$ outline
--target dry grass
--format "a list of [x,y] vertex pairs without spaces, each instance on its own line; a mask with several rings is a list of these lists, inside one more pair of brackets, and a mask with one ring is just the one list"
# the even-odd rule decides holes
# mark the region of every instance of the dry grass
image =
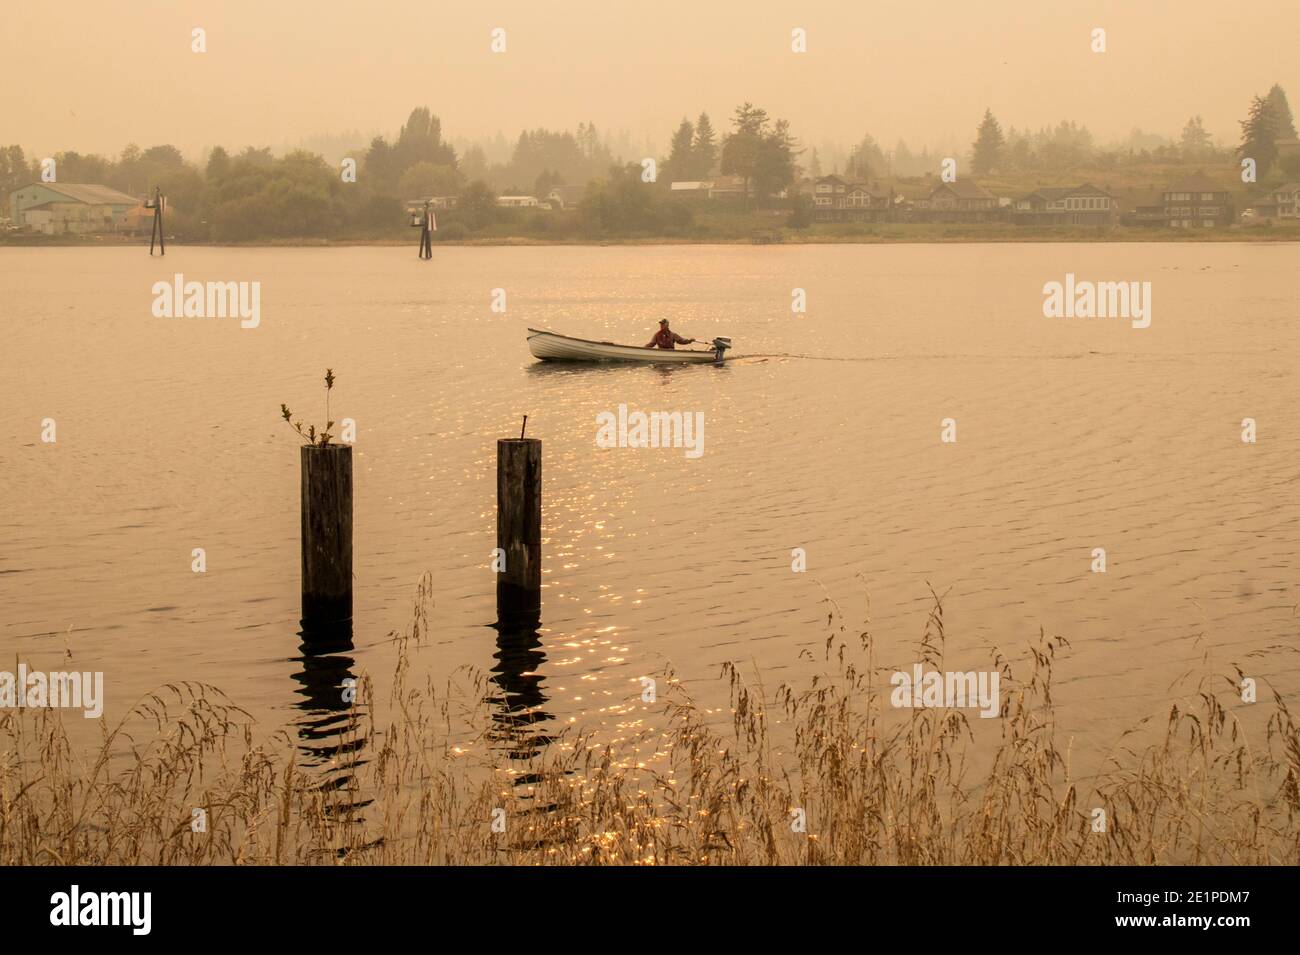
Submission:
[[[85,762],[73,751],[56,711],[18,709],[0,716],[0,864],[978,864],[1295,864],[1300,861],[1300,730],[1281,699],[1273,698],[1266,728],[1252,744],[1238,718],[1240,673],[1202,684],[1170,710],[1164,727],[1138,726],[1120,742],[1103,774],[1084,786],[1075,781],[1054,730],[1051,675],[1065,641],[1040,636],[1023,662],[993,659],[1002,681],[1002,719],[986,721],[1001,741],[975,746],[975,729],[961,710],[893,710],[870,632],[851,629],[830,600],[821,672],[804,686],[780,686],[770,695],[729,665],[732,725],[720,728],[684,695],[671,673],[661,674],[660,729],[609,746],[575,731],[518,760],[535,728],[525,712],[492,721],[493,683],[479,675],[466,693],[410,685],[410,650],[427,628],[423,594],[409,632],[398,638],[397,671],[382,733],[369,706],[353,706],[333,746],[333,767],[303,766],[287,733],[257,741],[247,718],[212,686],[176,685],[142,703]],[[918,651],[927,668],[942,669],[945,641],[943,605],[937,596]],[[191,831],[193,808],[207,810],[207,832]],[[791,831],[794,808],[805,811],[807,832]],[[1106,810],[1106,831],[1094,832],[1092,808]],[[505,832],[493,831],[494,810],[504,810]],[[370,684],[363,678],[358,699],[370,700]],[[142,741],[126,730],[147,723]]]

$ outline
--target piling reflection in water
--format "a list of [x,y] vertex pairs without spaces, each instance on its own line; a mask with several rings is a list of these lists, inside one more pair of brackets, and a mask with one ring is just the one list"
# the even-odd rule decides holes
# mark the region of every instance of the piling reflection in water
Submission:
[[[294,691],[300,698],[293,705],[304,714],[293,722],[298,738],[298,748],[305,764],[320,770],[319,786],[324,789],[343,790],[351,788],[356,770],[366,762],[362,754],[366,744],[362,715],[368,706],[354,671],[352,628],[350,622],[325,629],[305,629],[300,632],[300,656],[294,658],[300,669],[292,675],[299,687]],[[353,798],[347,802],[348,809],[359,809],[370,801]]]
[[[552,740],[545,725],[554,718],[543,709],[547,699],[543,688],[544,678],[539,671],[546,660],[540,633],[540,615],[535,611],[509,612],[508,603],[498,600],[498,621],[491,626],[497,631],[497,646],[491,679],[495,689],[491,699],[493,725],[488,735],[490,740],[504,750],[510,759],[524,761],[537,757]],[[534,781],[530,774],[524,773],[516,778],[516,784]]]
[[[540,613],[528,606],[534,598],[527,596],[521,601],[512,601],[508,593],[498,591],[498,620],[492,627],[498,635],[491,680],[493,692],[490,698],[492,725],[487,734],[489,743],[505,754],[511,766],[511,783],[526,807],[524,813],[546,816],[557,808],[553,802],[537,798],[537,787],[548,779],[568,775],[570,770],[546,769],[545,749],[555,739],[546,726],[555,718],[544,709],[547,700],[541,668],[546,660],[540,633]],[[515,848],[540,848],[544,845],[531,836],[516,836]],[[520,832],[530,832],[526,825]]]

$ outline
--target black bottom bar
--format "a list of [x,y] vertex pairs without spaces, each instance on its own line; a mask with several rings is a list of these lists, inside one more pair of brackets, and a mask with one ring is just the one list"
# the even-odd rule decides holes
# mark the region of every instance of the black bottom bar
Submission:
[[[244,868],[112,869],[60,868],[0,869],[0,905],[7,944],[31,935],[66,935],[72,931],[132,941],[145,907],[127,908],[125,896],[107,904],[98,893],[149,893],[149,938],[166,942],[204,939],[205,948],[221,942],[272,941],[337,943],[351,927],[373,942],[421,923],[436,944],[447,930],[512,944],[501,932],[560,924],[590,940],[607,931],[657,936],[665,943],[694,926],[710,930],[700,938],[753,939],[771,945],[774,932],[794,933],[819,946],[834,938],[903,942],[940,951],[960,951],[972,945],[1036,942],[1074,947],[1080,938],[1210,938],[1230,946],[1256,932],[1276,933],[1293,925],[1294,868],[1018,868],[732,869],[716,867],[656,869],[542,868]],[[70,922],[74,884],[81,913],[119,910],[118,926],[54,925],[51,920]],[[537,911],[551,899],[551,913]]]

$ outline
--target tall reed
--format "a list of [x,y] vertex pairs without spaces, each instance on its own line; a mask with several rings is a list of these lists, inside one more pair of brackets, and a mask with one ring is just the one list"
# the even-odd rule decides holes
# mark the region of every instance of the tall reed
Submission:
[[[658,727],[612,744],[574,729],[521,762],[515,749],[486,740],[493,688],[483,674],[461,673],[459,683],[413,685],[411,655],[429,627],[426,582],[408,631],[396,637],[396,670],[381,729],[365,678],[333,753],[346,772],[326,781],[316,767],[303,765],[286,732],[260,739],[250,719],[214,687],[198,683],[171,684],[139,705],[85,758],[73,749],[57,711],[19,710],[0,714],[0,864],[729,864],[756,865],[1295,864],[1300,861],[1300,730],[1282,698],[1272,698],[1265,731],[1252,740],[1240,717],[1240,674],[1205,680],[1171,707],[1159,728],[1146,720],[1123,736],[1103,771],[1086,785],[1071,778],[1069,747],[1057,738],[1052,695],[1054,669],[1069,644],[1041,633],[1022,661],[993,657],[1002,686],[1000,719],[971,722],[960,709],[893,709],[870,627],[849,627],[835,602],[827,599],[827,631],[813,678],[767,691],[757,675],[726,665],[732,720],[722,726],[685,694],[670,668],[659,674]],[[942,599],[935,595],[917,653],[927,668],[942,669],[948,640]],[[495,733],[530,732],[524,719]],[[977,738],[998,731],[997,743]]]

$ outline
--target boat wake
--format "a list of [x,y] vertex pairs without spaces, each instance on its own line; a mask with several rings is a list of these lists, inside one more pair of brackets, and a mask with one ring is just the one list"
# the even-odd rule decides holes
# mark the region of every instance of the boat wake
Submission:
[[728,363],[734,363],[752,359],[786,358],[791,359],[856,362],[863,362],[880,360],[881,356],[860,357],[844,356],[825,356],[785,353],[773,353],[769,354],[738,355],[728,359]]

